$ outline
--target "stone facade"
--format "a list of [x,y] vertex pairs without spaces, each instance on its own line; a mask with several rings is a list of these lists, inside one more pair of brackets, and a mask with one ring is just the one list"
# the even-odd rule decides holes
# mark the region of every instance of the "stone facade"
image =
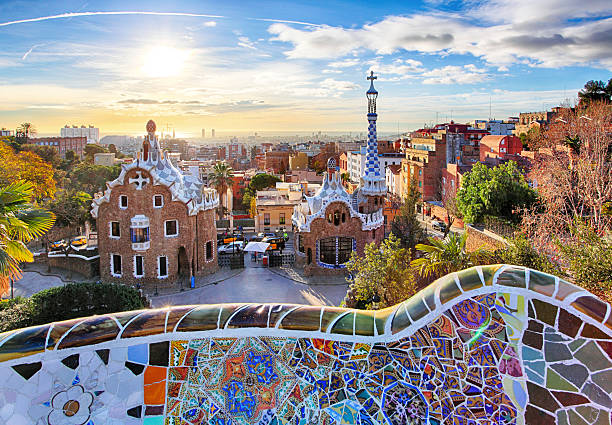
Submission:
[[218,205],[218,196],[214,190],[203,187],[202,183],[193,176],[185,176],[169,162],[157,147],[156,140],[150,131],[150,143],[145,146],[134,162],[123,166],[120,176],[113,182],[107,184],[108,188],[103,197],[94,200],[92,214],[97,220],[101,280],[135,285],[140,284],[172,284],[181,278],[186,279],[215,272],[218,268],[216,245],[215,210]]
[[[294,245],[296,252],[296,264],[304,268],[304,274],[308,276],[315,274],[344,274],[344,268],[330,268],[322,265],[317,243],[324,239],[332,237],[348,237],[354,239],[354,248],[359,254],[363,254],[366,244],[373,242],[380,243],[384,238],[384,230],[383,226],[364,232],[362,220],[358,217],[352,216],[349,207],[343,202],[332,202],[326,207],[324,217],[314,219],[310,225],[310,232],[296,232],[294,236]],[[337,213],[340,218],[337,225],[333,220]]]

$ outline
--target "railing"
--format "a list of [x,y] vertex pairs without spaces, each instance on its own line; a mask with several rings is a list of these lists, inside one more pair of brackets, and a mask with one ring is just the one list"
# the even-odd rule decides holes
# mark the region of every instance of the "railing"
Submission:
[[212,423],[395,424],[468,423],[479,416],[479,423],[534,424],[574,423],[572,417],[584,413],[608,424],[611,402],[608,378],[612,365],[609,348],[612,340],[612,307],[585,291],[554,276],[516,266],[495,265],[472,268],[442,278],[401,304],[375,312],[334,307],[273,304],[230,304],[181,306],[110,314],[33,327],[0,334],[0,364],[3,424],[27,423],[68,424],[110,420],[116,423]]
[[150,241],[145,241],[147,242],[132,242],[132,249],[136,251],[142,251],[146,250],[150,248]]

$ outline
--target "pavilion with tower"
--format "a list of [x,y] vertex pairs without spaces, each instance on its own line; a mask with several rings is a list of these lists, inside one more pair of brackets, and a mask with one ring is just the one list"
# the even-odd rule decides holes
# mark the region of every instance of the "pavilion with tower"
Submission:
[[333,157],[328,161],[326,174],[320,190],[314,195],[295,207],[292,219],[295,232],[296,264],[302,266],[306,275],[342,272],[353,251],[363,254],[366,244],[373,242],[380,243],[384,237],[384,220],[383,209],[387,192],[385,175],[381,172],[378,153],[376,122],[377,121],[376,104],[378,93],[374,87],[374,81],[377,77],[372,72],[368,78],[370,86],[366,94],[368,101],[368,134],[365,169],[360,179],[360,186],[350,195],[343,186],[338,168]]
[[160,287],[187,282],[192,277],[215,272],[218,268],[217,257],[215,216],[219,198],[216,190],[206,187],[199,177],[183,173],[175,167],[161,148],[156,133],[156,125],[151,119],[146,126],[147,133],[141,149],[131,163],[122,165],[121,172],[115,180],[108,182],[105,192],[93,200],[91,214],[96,220],[98,232],[98,248],[100,256],[100,275],[103,280],[135,285],[152,284]]

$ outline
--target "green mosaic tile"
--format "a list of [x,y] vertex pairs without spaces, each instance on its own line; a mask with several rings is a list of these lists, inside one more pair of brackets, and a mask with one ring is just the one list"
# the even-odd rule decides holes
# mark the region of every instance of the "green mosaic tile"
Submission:
[[461,295],[461,291],[458,286],[454,278],[448,280],[441,286],[440,291],[440,296],[439,294],[441,304],[443,305],[448,302],[460,295]]
[[413,322],[417,321],[429,313],[429,311],[426,307],[424,301],[420,297],[418,293],[412,297],[407,301],[404,302],[404,306],[405,306],[408,313]]
[[412,323],[407,314],[404,307],[397,310],[393,318],[393,321],[391,327],[392,335],[402,331],[411,325]]
[[313,331],[317,331],[320,327],[321,307],[313,306],[302,306],[291,312],[283,318],[279,326],[280,329],[291,330]]
[[217,329],[217,323],[219,315],[220,307],[219,305],[206,305],[197,308],[186,315],[176,326],[176,331],[181,332],[186,332],[202,330],[210,330]]
[[181,319],[184,316],[188,313],[198,307],[193,305],[191,306],[180,306],[172,307],[169,311],[167,316],[166,325],[166,332],[172,332],[177,324]]
[[550,390],[556,390],[574,392],[578,392],[578,388],[577,388],[568,381],[562,377],[552,369],[548,368],[546,372],[546,388]]
[[483,283],[478,273],[477,269],[473,267],[468,269],[457,272],[457,273],[462,289],[464,292],[479,288],[483,286]]
[[374,319],[375,311],[356,311],[355,322],[355,335],[366,336],[374,336],[374,332],[375,318]]
[[503,272],[501,272],[498,276],[496,283],[500,285],[511,287],[522,288],[526,288],[526,269],[516,266],[506,266]]
[[396,308],[392,307],[382,310],[375,311],[375,324],[378,335],[383,335],[385,331],[385,325],[387,321],[392,319],[395,309]]
[[353,335],[354,324],[355,318],[355,312],[349,311],[338,320],[332,327],[330,333],[335,334]]
[[324,307],[323,314],[321,318],[321,332],[329,332],[328,326],[338,317],[344,314],[348,311],[346,308],[334,307]]
[[438,285],[436,284],[432,284],[417,293],[416,296],[420,297],[425,303],[430,310],[435,310],[436,306],[435,301],[435,292]]
[[488,266],[484,266],[480,267],[480,268],[482,272],[486,287],[487,286],[492,286],[493,282],[493,278],[498,269],[502,267],[502,265],[490,265]]
[[529,275],[529,289],[544,295],[550,296],[554,293],[555,289],[555,277],[551,275],[541,272],[533,270],[530,270]]

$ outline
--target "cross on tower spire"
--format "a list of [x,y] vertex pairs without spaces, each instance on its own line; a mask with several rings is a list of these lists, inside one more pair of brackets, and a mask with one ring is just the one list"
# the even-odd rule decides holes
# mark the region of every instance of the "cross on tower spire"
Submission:
[[367,77],[367,80],[372,80],[372,84],[373,82],[373,80],[377,79],[377,76],[374,76],[374,72],[372,70],[370,76]]

